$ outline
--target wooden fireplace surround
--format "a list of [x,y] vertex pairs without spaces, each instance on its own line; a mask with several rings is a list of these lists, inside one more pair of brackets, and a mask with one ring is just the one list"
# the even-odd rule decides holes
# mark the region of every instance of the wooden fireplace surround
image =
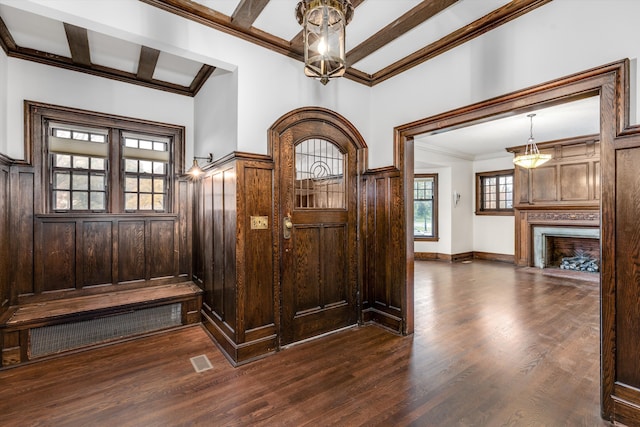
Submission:
[[[519,266],[534,266],[533,227],[538,226],[563,227],[599,227],[600,223],[599,207],[600,203],[600,148],[597,134],[576,138],[554,141],[538,144],[541,152],[553,154],[552,160],[540,167],[529,170],[517,166],[514,173],[515,253],[515,263]],[[507,149],[515,154],[522,152],[524,147],[520,146]]]

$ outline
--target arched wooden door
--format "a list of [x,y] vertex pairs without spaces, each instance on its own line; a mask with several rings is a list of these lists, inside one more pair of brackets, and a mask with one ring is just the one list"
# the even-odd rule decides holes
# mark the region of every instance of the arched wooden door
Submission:
[[358,320],[359,273],[358,264],[358,203],[359,151],[365,146],[359,133],[343,118],[328,110],[313,108],[297,111],[283,117],[272,129],[271,139],[276,169],[276,215],[274,229],[277,234],[276,259],[279,259],[280,329],[280,345],[285,345],[355,324]]

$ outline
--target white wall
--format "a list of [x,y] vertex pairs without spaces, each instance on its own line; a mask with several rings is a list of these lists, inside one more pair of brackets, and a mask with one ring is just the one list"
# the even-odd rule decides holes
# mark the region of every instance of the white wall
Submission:
[[[10,157],[22,158],[22,99],[27,99],[187,125],[187,157],[196,146],[198,156],[213,151],[217,158],[235,150],[266,154],[268,128],[280,117],[293,109],[314,105],[326,107],[343,115],[362,133],[368,145],[369,167],[388,166],[393,160],[393,127],[625,58],[635,60],[640,52],[640,27],[636,22],[640,12],[640,0],[555,0],[519,18],[372,88],[344,79],[333,81],[326,86],[304,76],[299,62],[213,29],[168,13],[137,0],[94,0],[85,2],[73,0],[0,0],[15,7],[46,15],[75,25],[94,28],[98,31],[218,67],[228,72],[213,77],[194,100],[188,98],[14,59],[0,58],[0,84],[6,87],[6,141],[0,145]],[[495,237],[495,230],[512,231],[514,226],[506,226],[507,218],[473,218],[473,174],[477,166],[449,166],[447,173],[442,172],[441,185],[441,226],[452,228],[448,244],[443,233],[436,252],[455,253],[471,250],[512,254],[513,245]],[[638,89],[636,69],[632,75],[632,106],[636,103]],[[452,207],[451,194],[454,189],[463,195],[457,208]],[[636,109],[632,113],[632,123],[638,123]],[[423,251],[421,242],[415,251]]]
[[[452,164],[452,187],[449,195],[452,207],[451,219],[452,225],[451,238],[452,242],[451,249],[451,254],[456,254],[474,251],[473,242],[473,212],[474,208],[473,201],[474,188],[472,182],[473,173],[472,168],[472,163],[468,161],[459,161]],[[454,192],[460,194],[460,198],[458,204],[455,203]]]
[[7,127],[8,143],[6,154],[15,159],[24,159],[24,135],[23,101],[28,100],[88,110],[185,126],[187,145],[193,140],[193,98],[161,91],[72,71],[9,57],[7,99]]
[[[237,149],[238,133],[238,85],[237,72],[231,72],[220,70],[216,70],[195,97],[194,139],[193,156],[205,157],[212,152],[214,160],[230,152]],[[193,158],[190,152],[188,159]]]
[[[636,25],[636,17],[640,15],[640,2],[633,0],[556,0],[370,89],[346,79],[334,80],[325,86],[303,76],[300,62],[196,23],[176,16],[136,0],[93,0],[89,2],[70,0],[1,0],[16,7],[44,14],[76,25],[96,28],[101,32],[206,63],[237,73],[238,98],[237,141],[234,149],[266,154],[266,130],[285,113],[299,107],[317,105],[332,109],[349,119],[363,135],[369,147],[369,167],[388,166],[392,161],[393,127],[409,122],[625,58],[637,58],[640,51],[640,26]],[[632,98],[635,102],[638,84],[633,79]],[[632,121],[638,123],[635,114]]]
[[[497,158],[469,161],[437,152],[430,152],[428,148],[418,146],[415,151],[416,167],[415,173],[438,173],[438,201],[439,241],[435,242],[414,241],[414,252],[422,252],[448,254],[456,254],[475,251],[509,255],[514,255],[515,240],[514,216],[475,216],[475,173],[509,169],[513,169],[512,156],[508,155]],[[455,205],[454,192],[460,193],[459,203]],[[431,162],[431,168],[424,165]]]
[[[326,107],[342,115],[354,124],[367,141],[370,118],[370,88],[346,79],[333,80],[326,86],[304,76],[300,62],[232,36],[135,0],[93,0],[89,2],[70,0],[2,0],[12,6],[48,16],[82,27],[96,28],[100,32],[215,66],[237,74],[237,142],[226,149],[227,153],[235,150],[266,154],[267,146],[267,129],[279,118],[293,109],[312,105]],[[205,99],[219,95],[209,91],[198,95],[198,106],[215,104],[215,100]],[[198,121],[206,108],[198,107]],[[210,142],[202,142],[202,148]]]
[[[373,112],[369,142],[371,167],[387,165],[392,157],[392,127],[542,83],[626,58],[634,60],[640,55],[640,25],[636,25],[640,12],[640,0],[555,0],[523,16],[376,86],[372,90],[372,102],[376,107]],[[637,76],[633,73],[632,88],[632,105],[636,102],[638,91]],[[631,122],[638,123],[637,113],[634,108]]]
[[[473,214],[473,251],[510,255],[514,255],[515,247],[515,231],[514,216],[500,216],[478,215]],[[512,156],[493,159],[475,161],[473,165],[474,176],[471,179],[475,188],[475,173],[511,169],[515,168],[512,161]],[[473,196],[473,206],[475,209],[475,190]]]

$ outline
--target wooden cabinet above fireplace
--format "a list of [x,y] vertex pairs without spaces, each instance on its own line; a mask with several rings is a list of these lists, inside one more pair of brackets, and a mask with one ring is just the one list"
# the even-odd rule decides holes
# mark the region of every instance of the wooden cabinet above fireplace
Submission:
[[[538,144],[540,152],[552,154],[552,159],[544,165],[534,169],[527,169],[516,166],[514,178],[514,209],[545,209],[598,208],[600,195],[600,145],[597,134],[591,136],[568,139]],[[515,155],[523,152],[524,146],[507,148]]]

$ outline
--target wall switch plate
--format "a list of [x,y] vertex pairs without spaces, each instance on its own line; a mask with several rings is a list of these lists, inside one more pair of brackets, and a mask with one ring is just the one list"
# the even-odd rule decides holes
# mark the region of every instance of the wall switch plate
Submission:
[[251,216],[251,229],[268,229],[268,216]]

